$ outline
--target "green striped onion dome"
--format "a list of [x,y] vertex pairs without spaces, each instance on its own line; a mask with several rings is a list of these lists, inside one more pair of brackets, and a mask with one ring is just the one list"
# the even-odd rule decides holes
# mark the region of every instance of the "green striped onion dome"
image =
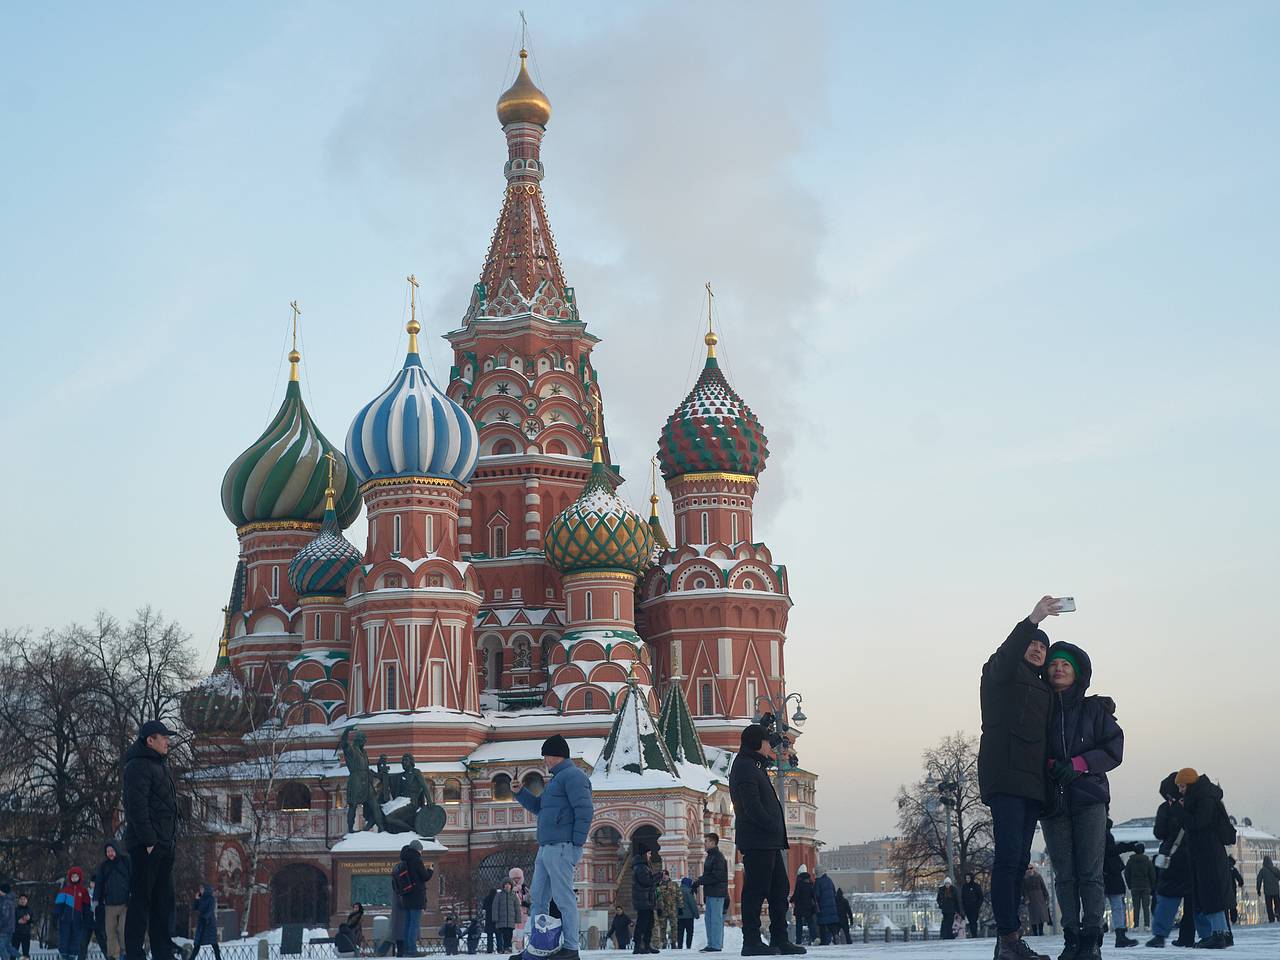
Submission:
[[602,463],[596,460],[589,478],[577,500],[556,516],[549,525],[544,540],[544,550],[550,564],[563,574],[591,571],[613,571],[640,574],[650,565],[653,546],[653,536],[649,524],[624,501],[615,494],[609,475]]
[[664,478],[668,480],[692,473],[730,473],[757,477],[764,468],[768,453],[766,436],[760,421],[726,380],[715,356],[709,356],[691,392],[669,418],[660,435],[658,456]]
[[299,381],[290,379],[283,404],[263,434],[231,464],[223,478],[222,501],[225,514],[236,526],[269,521],[321,521],[324,515],[328,468],[327,453],[335,453],[334,485],[338,491],[336,516],[340,529],[349,526],[358,516],[360,505],[357,482],[342,453],[318,429],[302,400]]
[[228,666],[222,666],[211,675],[183,694],[180,701],[180,714],[187,727],[198,735],[243,735],[254,726],[256,704]]
[[299,596],[341,596],[345,594],[345,582],[348,575],[361,561],[361,553],[342,536],[334,507],[331,500],[325,512],[321,531],[296,553],[288,568],[289,581]]

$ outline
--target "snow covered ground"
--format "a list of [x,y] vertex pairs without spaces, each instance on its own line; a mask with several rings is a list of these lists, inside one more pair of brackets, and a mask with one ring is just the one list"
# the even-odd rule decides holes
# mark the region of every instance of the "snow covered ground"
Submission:
[[[882,960],[990,960],[994,949],[994,939],[973,940],[879,943],[808,947],[808,955],[819,960],[849,960],[867,958]],[[1280,960],[1280,923],[1237,928],[1235,932],[1235,947],[1221,955],[1237,960]],[[1104,957],[1135,959],[1142,957],[1185,958],[1202,955],[1167,946],[1159,951],[1141,946],[1115,951],[1113,935],[1108,935],[1103,948]],[[1030,946],[1055,959],[1064,946],[1061,937],[1027,938]],[[740,929],[730,928],[725,930],[725,958],[739,956],[741,947]],[[632,956],[630,951],[590,951],[590,960],[623,960]],[[702,957],[696,951],[706,943],[700,921],[695,930],[694,956]],[[691,956],[688,952],[664,950],[660,955],[669,959]],[[1136,931],[1140,944],[1150,938],[1149,931]]]

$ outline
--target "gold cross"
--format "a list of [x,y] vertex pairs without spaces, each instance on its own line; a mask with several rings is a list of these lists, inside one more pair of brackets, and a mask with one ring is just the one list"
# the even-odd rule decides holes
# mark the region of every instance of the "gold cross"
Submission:
[[292,311],[292,347],[296,352],[297,342],[297,324],[300,313],[300,309],[295,299],[289,303]]
[[712,333],[712,303],[714,298],[714,294],[712,290],[711,284],[709,281],[704,284],[708,295],[707,307],[708,319],[708,333]]
[[416,290],[419,286],[419,283],[416,279],[416,275],[410,274],[406,279],[411,286],[411,320],[416,318]]
[[331,450],[324,455],[328,462],[328,485],[329,489],[333,490],[333,478],[336,461],[335,453]]

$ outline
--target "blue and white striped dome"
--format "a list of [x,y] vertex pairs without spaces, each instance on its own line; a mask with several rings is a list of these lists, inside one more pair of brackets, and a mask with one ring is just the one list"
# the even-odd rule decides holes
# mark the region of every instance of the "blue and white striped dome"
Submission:
[[358,413],[350,428],[346,442],[348,464],[361,484],[371,480],[403,476],[423,476],[467,482],[475,471],[479,450],[477,430],[469,415],[434,384],[424,368],[419,355],[412,344],[402,370],[385,390]]

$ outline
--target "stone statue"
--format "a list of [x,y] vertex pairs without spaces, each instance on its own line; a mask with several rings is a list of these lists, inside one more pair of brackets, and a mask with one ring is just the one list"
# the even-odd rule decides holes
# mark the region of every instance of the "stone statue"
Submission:
[[403,771],[399,778],[399,795],[407,797],[414,812],[423,805],[431,803],[431,791],[422,773],[416,769],[413,756],[409,753],[405,753],[401,760]]
[[389,757],[385,754],[381,754],[378,759],[377,774],[379,785],[379,791],[378,802],[385,803],[395,796],[393,777],[389,768]]
[[380,829],[384,827],[382,807],[378,800],[365,748],[366,738],[364,733],[349,727],[343,731],[338,744],[348,770],[347,789],[347,810],[348,832],[355,832],[356,808],[363,808],[366,830],[373,824]]

